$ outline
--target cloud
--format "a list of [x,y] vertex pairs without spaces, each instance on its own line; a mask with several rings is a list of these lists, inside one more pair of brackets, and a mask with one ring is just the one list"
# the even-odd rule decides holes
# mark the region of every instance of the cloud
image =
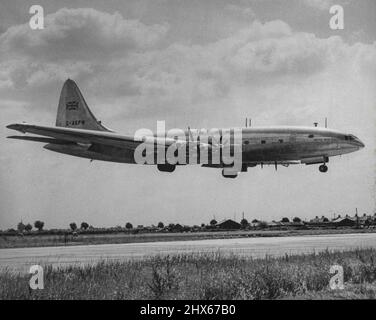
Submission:
[[[214,96],[220,94],[226,86],[241,85],[251,85],[261,80],[269,80],[278,81],[278,76],[299,75],[309,76],[321,71],[329,64],[335,62],[336,56],[335,50],[344,45],[341,39],[337,37],[326,39],[321,39],[312,34],[293,32],[287,24],[281,21],[273,21],[262,24],[256,20],[250,27],[239,31],[230,37],[205,45],[194,45],[174,44],[166,48],[140,55],[137,60],[136,83],[142,86],[140,80],[144,80],[145,87],[161,90],[160,94],[165,93],[169,88],[176,92],[180,86],[191,85],[190,91],[200,83],[210,84],[212,90],[204,90],[207,96]],[[197,95],[201,92],[193,92]]]
[[[338,68],[352,69],[353,73],[367,73],[371,77],[375,59],[375,45],[355,44],[350,46],[339,37],[320,38],[310,33],[293,31],[287,23],[277,20],[262,23],[256,20],[248,27],[240,29],[228,36],[205,44],[178,42],[167,43],[162,41],[168,29],[167,24],[147,25],[135,20],[127,20],[117,13],[111,14],[91,9],[62,9],[47,17],[46,28],[42,31],[32,31],[25,25],[10,27],[0,38],[0,52],[3,58],[0,67],[0,86],[7,92],[11,89],[25,92],[36,89],[41,93],[56,89],[68,77],[75,79],[84,91],[95,96],[98,104],[108,106],[117,119],[128,118],[166,117],[173,114],[175,118],[184,117],[187,109],[202,115],[211,114],[214,108],[220,104],[237,106],[240,113],[251,100],[255,101],[255,95],[260,95],[259,86],[271,87],[283,83],[298,83],[305,85],[323,73],[323,78]],[[236,10],[228,5],[227,10]],[[280,86],[275,90],[284,90]]]
[[340,5],[346,5],[353,0],[303,0],[303,1],[306,5],[316,9],[323,10],[329,10],[330,7],[337,4]]
[[52,61],[69,59],[87,61],[97,57],[110,57],[114,54],[125,54],[130,51],[151,47],[164,36],[168,29],[167,25],[157,25],[147,26],[136,20],[125,20],[120,13],[111,14],[90,8],[70,9],[63,8],[52,14],[46,16],[44,30],[32,30],[27,24],[11,27],[0,37],[0,45],[4,51],[23,56],[32,56],[35,60]]
[[235,15],[237,17],[244,18],[248,20],[254,19],[256,16],[252,8],[251,7],[235,5],[236,4],[227,4],[224,9],[231,14]]
[[[74,9],[63,8],[52,14],[45,16],[45,28],[41,30],[32,30],[28,24],[13,26],[0,35],[0,57],[4,68],[0,76],[0,87],[8,87],[12,84],[16,87],[24,86],[30,84],[43,84],[52,79],[63,79],[70,75],[72,77],[95,71],[95,67],[100,65],[104,62],[126,56],[130,53],[139,50],[143,50],[153,47],[163,38],[168,30],[168,24],[148,26],[136,20],[125,20],[120,13],[111,14],[88,8]],[[5,78],[8,72],[8,79]]]
[[[314,34],[293,32],[287,24],[281,21],[273,21],[262,24],[256,20],[249,28],[241,30],[230,37],[204,45],[197,45],[173,44],[166,48],[138,55],[134,62],[133,83],[144,96],[151,98],[154,103],[161,99],[166,104],[168,99],[176,99],[182,103],[192,103],[193,98],[212,99],[228,94],[234,86],[252,86],[261,83],[275,83],[286,77],[308,78],[335,66],[347,63],[352,64],[353,59],[363,51],[362,55],[370,61],[375,50],[374,46],[363,45],[349,46],[339,37],[335,36],[325,39],[318,38]],[[361,64],[361,58],[356,60]]]

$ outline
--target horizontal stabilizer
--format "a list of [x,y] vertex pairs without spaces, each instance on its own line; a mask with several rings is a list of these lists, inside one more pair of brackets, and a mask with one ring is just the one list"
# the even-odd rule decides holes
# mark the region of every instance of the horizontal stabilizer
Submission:
[[13,139],[22,140],[32,141],[45,143],[60,144],[72,144],[72,142],[68,141],[51,138],[40,137],[26,136],[8,136],[7,138]]

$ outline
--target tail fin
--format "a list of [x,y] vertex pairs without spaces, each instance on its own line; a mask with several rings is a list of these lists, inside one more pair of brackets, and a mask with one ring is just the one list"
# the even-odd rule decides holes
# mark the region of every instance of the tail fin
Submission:
[[56,127],[67,127],[79,129],[83,129],[101,131],[111,131],[103,126],[95,117],[90,110],[83,97],[78,87],[74,81],[70,79],[65,81],[62,89],[59,101],[56,122]]

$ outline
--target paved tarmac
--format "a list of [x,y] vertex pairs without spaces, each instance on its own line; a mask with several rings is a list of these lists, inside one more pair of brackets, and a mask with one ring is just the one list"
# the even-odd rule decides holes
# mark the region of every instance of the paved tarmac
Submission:
[[147,256],[169,254],[175,254],[191,252],[220,252],[224,254],[237,254],[257,258],[268,255],[277,256],[287,254],[320,252],[327,249],[332,250],[341,250],[355,248],[376,248],[376,233],[367,234],[350,234],[328,235],[302,236],[272,237],[225,239],[156,242],[138,243],[73,246],[47,247],[18,248],[0,249],[0,269],[5,268],[17,272],[27,272],[32,264],[63,266],[75,264],[91,264],[105,259],[120,260],[138,259]]

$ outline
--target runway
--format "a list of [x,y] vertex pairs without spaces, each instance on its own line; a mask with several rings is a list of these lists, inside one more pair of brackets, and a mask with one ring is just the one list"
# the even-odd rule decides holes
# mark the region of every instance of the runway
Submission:
[[272,237],[204,240],[184,241],[174,241],[139,243],[94,245],[80,246],[22,248],[0,249],[0,269],[6,268],[13,272],[28,272],[31,265],[36,264],[44,265],[51,264],[56,267],[77,264],[91,264],[103,260],[117,260],[121,261],[155,255],[174,254],[193,252],[220,252],[224,254],[238,254],[244,256],[258,258],[268,255],[279,256],[286,254],[293,254],[319,252],[327,249],[332,250],[341,250],[355,248],[376,248],[376,233],[368,233],[366,234],[351,234],[304,236]]

